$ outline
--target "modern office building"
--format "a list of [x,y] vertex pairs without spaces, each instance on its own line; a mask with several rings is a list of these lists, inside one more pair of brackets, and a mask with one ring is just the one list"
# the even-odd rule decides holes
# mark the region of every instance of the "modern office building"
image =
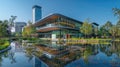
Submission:
[[15,25],[15,32],[17,33],[21,33],[23,28],[27,25],[25,22],[16,22]]
[[82,26],[82,22],[79,21],[63,15],[59,14],[51,14],[53,15],[49,15],[48,17],[42,19],[34,24],[37,30],[38,34],[40,38],[49,38],[56,39],[61,38],[65,39],[75,37],[79,37],[81,35],[79,31],[80,29],[81,24]]
[[34,23],[40,20],[42,16],[41,9],[41,7],[37,5],[34,5],[32,8],[32,19],[33,23]]

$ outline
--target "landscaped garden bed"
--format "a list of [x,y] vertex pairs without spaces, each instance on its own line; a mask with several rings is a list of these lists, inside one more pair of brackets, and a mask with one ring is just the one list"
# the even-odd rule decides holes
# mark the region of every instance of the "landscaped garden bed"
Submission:
[[0,50],[2,50],[6,48],[10,45],[10,42],[6,39],[0,39]]

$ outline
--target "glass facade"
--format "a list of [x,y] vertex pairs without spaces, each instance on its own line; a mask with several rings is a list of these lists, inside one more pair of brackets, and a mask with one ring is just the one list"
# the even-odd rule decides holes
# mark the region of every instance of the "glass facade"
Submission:
[[34,23],[40,20],[42,16],[41,9],[41,7],[36,5],[32,7],[34,8],[32,9],[33,11],[33,23]]
[[23,28],[27,25],[25,22],[16,22],[15,25],[15,32],[18,33],[22,33]]
[[[79,32],[81,24],[83,23],[75,20],[62,15],[54,15],[50,16],[46,19],[48,20],[44,19],[42,20],[47,20],[43,22],[41,20],[40,23],[43,23],[39,25],[39,23],[36,25],[38,25],[36,29],[41,31],[39,32],[37,33],[41,33],[39,34],[41,38],[41,36],[44,38],[52,38],[52,34],[55,34],[56,38],[65,38],[63,39],[74,37],[79,37],[80,32]],[[49,19],[50,17],[50,21]],[[48,31],[45,31],[46,30]]]

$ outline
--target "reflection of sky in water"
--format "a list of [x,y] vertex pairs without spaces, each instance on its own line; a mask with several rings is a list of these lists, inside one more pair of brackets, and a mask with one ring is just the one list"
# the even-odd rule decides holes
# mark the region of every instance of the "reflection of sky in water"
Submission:
[[[24,52],[15,52],[17,51],[15,50],[20,48],[18,47],[19,45],[14,42],[12,42],[11,45],[12,49],[8,51],[7,56],[8,57],[4,57],[4,54],[2,54],[2,59],[3,59],[1,63],[1,66],[0,67],[33,67],[34,60],[32,59],[33,60],[29,60],[29,59]],[[17,47],[18,48],[16,48],[16,47]]]
[[[116,52],[110,53],[109,49],[110,51],[110,48],[104,50],[103,48],[102,50],[98,49],[96,50],[95,52],[98,50],[98,53],[96,55],[94,54],[91,55],[91,54],[87,57],[87,61],[85,61],[82,57],[78,60],[72,62],[65,66],[66,67],[120,67],[120,57],[119,59],[118,54],[114,53]],[[26,56],[26,55],[23,51],[19,51],[21,50],[21,46],[17,43],[13,42],[11,44],[12,49],[8,51],[8,53],[6,55],[2,54],[1,53],[2,59],[0,66],[1,65],[0,67],[46,67],[46,65],[42,62],[38,60],[32,59],[30,61],[30,58]],[[108,50],[108,55],[107,53]],[[102,47],[104,47],[103,45]],[[107,48],[106,46],[105,48]],[[89,53],[89,50],[88,51]],[[5,57],[6,56],[8,57]]]
[[12,49],[5,53],[1,54],[0,61],[2,56],[2,61],[0,63],[0,67],[47,67],[47,65],[43,62],[37,58],[36,58],[33,56],[31,60],[31,55],[29,56],[25,54],[27,53],[23,52],[25,50],[22,49],[20,44],[16,42],[13,42],[9,45],[11,45]]
[[10,44],[12,48],[11,49],[10,51],[14,52],[15,50],[15,42],[13,42]]
[[[15,53],[14,56],[14,58],[8,57],[10,58],[2,58],[4,59],[2,63],[2,67],[33,67],[32,62],[33,64],[33,60],[29,61],[28,62],[29,58],[26,57],[24,53]],[[13,60],[10,60],[11,59]]]
[[88,63],[87,63],[82,59],[84,58],[82,58],[78,60],[74,61],[64,67],[120,67],[120,57],[119,59],[117,55],[113,53],[112,55],[108,57],[105,53],[100,52],[96,55],[92,55],[88,57]]

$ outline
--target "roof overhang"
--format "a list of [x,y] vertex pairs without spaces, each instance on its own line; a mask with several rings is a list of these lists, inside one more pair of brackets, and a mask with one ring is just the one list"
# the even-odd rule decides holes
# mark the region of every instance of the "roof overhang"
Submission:
[[61,17],[65,18],[69,20],[74,21],[81,24],[83,23],[79,21],[66,16],[59,14],[55,14],[57,13],[50,15],[40,20],[33,25],[38,26],[39,26],[44,24],[53,20],[53,21],[58,18]]

